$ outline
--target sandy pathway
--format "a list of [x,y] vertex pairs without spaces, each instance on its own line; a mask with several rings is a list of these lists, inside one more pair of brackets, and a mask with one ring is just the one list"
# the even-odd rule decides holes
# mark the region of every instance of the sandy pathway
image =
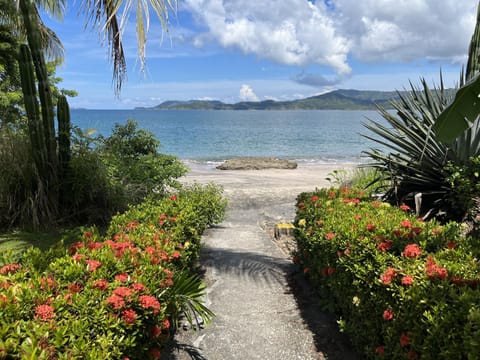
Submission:
[[220,225],[207,231],[203,237],[204,247],[201,258],[208,287],[207,305],[215,312],[216,316],[212,324],[203,330],[194,333],[190,331],[182,332],[176,337],[176,349],[168,356],[172,359],[205,359],[209,360],[250,359],[274,360],[281,359],[356,359],[336,331],[335,323],[332,318],[324,314],[309,315],[305,308],[299,307],[299,299],[292,294],[291,280],[296,268],[290,261],[274,244],[265,228],[279,222],[292,222],[295,212],[295,197],[302,192],[329,185],[325,178],[336,166],[316,166],[287,170],[231,171],[195,169],[185,178],[185,182],[215,183],[223,186],[225,195],[229,201],[227,219]]

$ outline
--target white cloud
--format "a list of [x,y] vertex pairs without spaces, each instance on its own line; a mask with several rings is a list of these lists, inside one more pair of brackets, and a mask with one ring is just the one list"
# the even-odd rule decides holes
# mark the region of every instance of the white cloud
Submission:
[[239,97],[241,101],[259,101],[259,99],[249,84],[243,84],[240,89],[239,93]]
[[337,73],[346,74],[350,73],[350,68],[347,64],[348,42],[345,38],[337,34],[334,23],[321,0],[313,4],[306,0],[259,1],[225,0],[186,0],[185,4],[198,20],[208,27],[209,33],[200,35],[200,39],[195,42],[198,47],[205,42],[206,34],[223,46],[237,48],[248,54],[253,54],[283,64],[299,66],[304,66],[314,63],[324,65],[334,69]]
[[197,36],[192,42],[201,47],[213,40],[227,48],[236,48],[247,54],[252,54],[283,64],[304,67],[313,64],[319,64],[328,67],[341,77],[350,74],[351,68],[348,62],[352,57],[362,61],[375,62],[387,61],[402,62],[421,60],[451,62],[463,62],[466,57],[467,48],[475,23],[477,1],[471,0],[371,0],[331,0],[326,7],[325,2],[318,0],[313,3],[307,0],[248,1],[240,0],[185,0],[185,6],[208,31]]
[[350,40],[351,52],[356,58],[365,61],[391,61],[404,62],[418,59],[435,60],[454,62],[464,59],[475,23],[477,1],[469,0],[460,1],[456,0],[384,0],[364,0],[360,1],[344,0],[336,0],[335,5],[337,13],[342,15],[337,18],[338,31],[344,36]]

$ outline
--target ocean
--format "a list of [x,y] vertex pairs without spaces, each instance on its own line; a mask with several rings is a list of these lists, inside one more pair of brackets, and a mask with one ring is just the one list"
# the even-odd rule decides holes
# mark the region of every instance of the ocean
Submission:
[[361,153],[372,147],[379,146],[360,135],[369,133],[363,125],[369,119],[382,120],[376,111],[326,110],[304,111],[206,111],[174,110],[170,111],[138,110],[71,110],[72,124],[84,130],[93,129],[99,134],[106,136],[110,134],[115,123],[124,124],[129,119],[137,121],[138,127],[151,131],[161,143],[160,152],[174,155],[188,163],[207,164],[214,165],[230,158],[242,156],[258,156],[273,157],[294,160],[301,164],[345,164],[365,162],[366,158]]

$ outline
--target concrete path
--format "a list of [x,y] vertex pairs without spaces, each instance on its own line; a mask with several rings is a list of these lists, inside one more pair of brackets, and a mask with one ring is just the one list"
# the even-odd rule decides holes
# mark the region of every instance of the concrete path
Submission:
[[316,187],[329,185],[324,179],[327,169],[320,170],[307,168],[294,170],[231,171],[207,170],[195,170],[186,177],[185,182],[214,182],[223,186],[229,202],[227,218],[222,224],[204,233],[201,261],[205,271],[205,279],[208,285],[207,306],[217,315],[211,325],[198,331],[181,331],[176,335],[174,347],[166,357],[170,359],[205,359],[209,360],[252,359],[273,360],[358,359],[351,350],[348,341],[338,332],[335,321],[332,317],[321,312],[311,300],[310,294],[302,295],[301,276],[296,275],[297,270],[286,255],[279,250],[272,240],[268,230],[276,223],[294,221],[296,196],[303,191],[312,191]]

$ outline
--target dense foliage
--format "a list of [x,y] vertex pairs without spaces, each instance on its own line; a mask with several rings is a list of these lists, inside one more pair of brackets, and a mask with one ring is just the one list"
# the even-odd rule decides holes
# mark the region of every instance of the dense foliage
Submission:
[[67,250],[60,246],[45,253],[31,248],[19,260],[13,259],[0,267],[0,358],[69,359],[73,358],[94,359],[134,359],[159,358],[161,350],[175,329],[180,312],[192,321],[201,320],[208,322],[213,315],[202,303],[204,286],[196,276],[190,275],[189,271],[199,249],[201,232],[210,224],[222,220],[225,208],[219,189],[212,186],[202,187],[198,185],[161,200],[146,202],[113,219],[106,237],[102,237],[95,228],[85,230],[78,241]]
[[350,335],[354,343],[368,358],[403,359],[477,359],[480,352],[478,340],[480,321],[480,309],[478,305],[480,278],[480,267],[477,259],[480,254],[478,241],[460,236],[460,226],[455,223],[442,225],[434,221],[421,221],[411,214],[408,206],[394,207],[387,203],[372,200],[363,193],[347,188],[340,188],[301,194],[298,199],[296,221],[296,240],[298,248],[295,259],[302,267],[321,297],[325,306],[339,315],[341,328]]

